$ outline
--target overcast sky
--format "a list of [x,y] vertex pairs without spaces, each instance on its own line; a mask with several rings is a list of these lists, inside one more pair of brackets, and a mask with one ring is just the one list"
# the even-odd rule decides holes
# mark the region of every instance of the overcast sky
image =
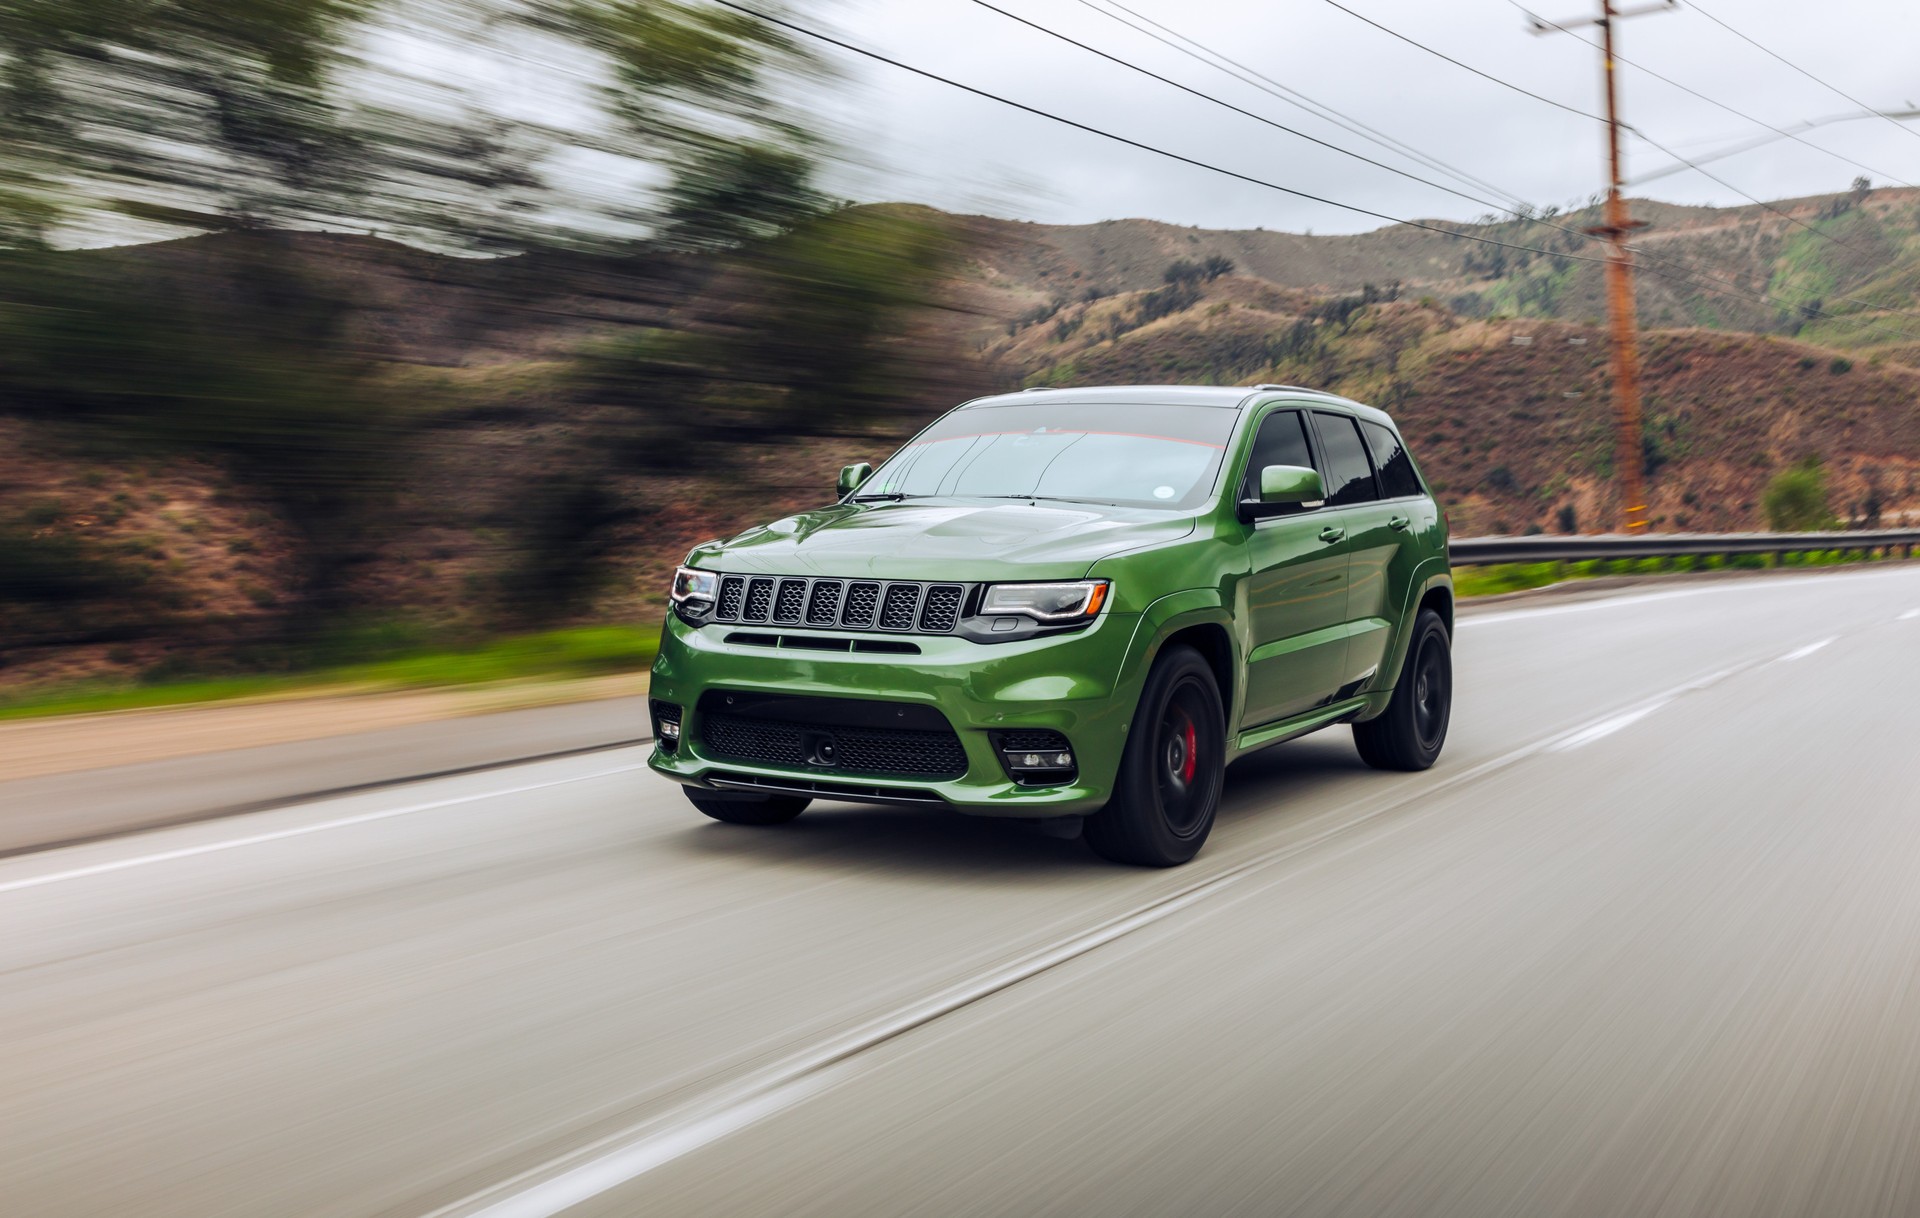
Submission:
[[[843,174],[847,193],[1060,223],[1138,216],[1200,226],[1346,232],[1376,228],[1380,222],[1164,161],[871,62],[841,56],[852,85],[832,116],[865,163]],[[1537,205],[1577,203],[1603,186],[1601,126],[1469,74],[1364,24],[1322,0],[1116,0],[1325,104]],[[826,13],[846,40],[1031,104],[1233,169],[1401,217],[1469,219],[1487,209],[1332,153],[1086,54],[965,0],[846,0]],[[1907,0],[1712,0],[1712,14],[1830,83],[1880,109],[1912,109],[1920,98],[1920,3]],[[1483,70],[1582,111],[1601,111],[1599,54],[1568,35],[1533,36],[1513,0],[1341,0],[1347,7]],[[1859,109],[1684,6],[1620,23],[1620,54],[1778,127]],[[1417,170],[1416,166],[1094,12],[1112,0],[992,0],[1000,6],[1300,130]],[[1623,65],[1623,114],[1654,139],[1693,158],[1769,133],[1747,121]],[[1862,170],[1787,139],[1707,166],[1739,189],[1766,199],[1843,190]],[[1920,183],[1920,119],[1905,134],[1877,117],[1820,127],[1803,138],[1875,168],[1876,184]],[[1680,203],[1743,203],[1739,193],[1689,172],[1653,182],[1635,192]],[[1597,10],[1598,0],[1527,0],[1528,7],[1567,26]],[[1638,142],[1629,146],[1629,178],[1659,169],[1669,159]]]

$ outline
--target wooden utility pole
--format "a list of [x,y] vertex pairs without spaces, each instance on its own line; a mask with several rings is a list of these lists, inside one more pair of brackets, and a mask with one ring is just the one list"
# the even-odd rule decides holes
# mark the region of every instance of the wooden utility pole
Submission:
[[[1607,132],[1608,186],[1604,224],[1585,230],[1609,241],[1609,255],[1606,269],[1612,348],[1613,387],[1617,418],[1615,477],[1620,499],[1620,527],[1630,535],[1647,529],[1637,333],[1631,250],[1626,244],[1629,233],[1645,224],[1631,219],[1622,191],[1625,179],[1622,155],[1622,124],[1619,117],[1617,74],[1614,52],[1615,24],[1619,19],[1678,7],[1674,0],[1623,13],[1609,0],[1600,0],[1601,15],[1589,23],[1601,29]],[[1568,29],[1565,24],[1550,24],[1533,19],[1534,33]]]

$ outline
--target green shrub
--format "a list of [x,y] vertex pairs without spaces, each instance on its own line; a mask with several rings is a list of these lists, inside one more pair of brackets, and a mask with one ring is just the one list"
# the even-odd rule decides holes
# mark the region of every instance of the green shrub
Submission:
[[1801,532],[1828,529],[1837,523],[1830,509],[1825,474],[1820,459],[1814,455],[1777,475],[1768,486],[1762,503],[1771,529],[1782,532]]

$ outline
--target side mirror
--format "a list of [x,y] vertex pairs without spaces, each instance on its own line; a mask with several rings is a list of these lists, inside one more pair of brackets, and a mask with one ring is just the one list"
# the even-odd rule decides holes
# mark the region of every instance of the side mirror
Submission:
[[839,472],[837,484],[837,493],[839,497],[844,497],[858,489],[872,474],[873,468],[870,463],[862,462],[843,467]]
[[1320,505],[1325,499],[1324,483],[1316,470],[1301,466],[1277,465],[1264,467],[1260,472],[1258,500],[1240,504],[1242,517],[1249,520],[1280,514],[1289,510]]

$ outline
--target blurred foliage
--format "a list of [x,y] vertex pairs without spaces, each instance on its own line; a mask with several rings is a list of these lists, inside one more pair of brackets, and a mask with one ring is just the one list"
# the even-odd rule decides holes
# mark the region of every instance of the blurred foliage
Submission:
[[153,275],[136,279],[75,266],[50,253],[0,255],[0,326],[15,346],[0,365],[0,398],[11,411],[128,452],[178,452],[212,459],[296,530],[302,543],[303,585],[294,610],[302,628],[339,610],[352,561],[366,543],[366,530],[394,482],[401,442],[397,406],[374,384],[371,364],[354,356],[339,339],[347,305],[279,256],[275,241],[264,236],[252,244],[227,248],[219,279],[182,282]]
[[365,16],[372,0],[8,0],[0,9],[0,114],[11,135],[0,148],[0,177],[15,200],[0,233],[19,245],[46,245],[51,234],[50,220],[75,201],[110,207],[167,206],[182,218],[204,213],[208,226],[285,222],[314,218],[317,203],[350,178],[352,138],[326,85],[349,25]]
[[[491,574],[469,580],[472,618],[521,625],[573,618],[601,594],[638,525],[663,506],[655,484],[695,469],[719,478],[751,448],[855,430],[900,399],[903,336],[954,253],[954,234],[900,214],[836,206],[818,184],[835,145],[811,116],[832,72],[762,20],[699,0],[0,0],[0,409],[100,460],[186,459],[220,469],[228,495],[271,523],[295,586],[268,590],[250,570],[232,602],[278,618],[280,655],[319,659],[350,621],[410,607],[364,605],[369,570],[399,539],[396,512],[459,411],[398,366],[388,331],[410,324],[407,293],[465,293],[446,350],[513,318],[537,317],[553,338],[536,355],[558,369],[492,412],[541,410],[555,421],[554,457],[487,471],[436,522],[489,535]],[[136,572],[32,529],[0,533],[10,597],[49,606],[130,602]],[[390,235],[423,249],[485,256],[440,271],[297,237],[316,232]],[[181,233],[203,236],[137,259],[61,248]],[[491,96],[508,79],[542,101]]]
[[58,714],[89,713],[170,706],[247,697],[257,698],[319,692],[424,689],[445,686],[576,679],[644,671],[651,663],[658,647],[658,629],[617,626],[594,626],[503,638],[468,648],[422,648],[372,662],[320,667],[296,675],[274,674],[172,679],[158,670],[145,682],[101,681],[53,692],[0,698],[0,720]]
[[941,226],[875,209],[844,209],[812,217],[776,239],[734,249],[720,265],[707,306],[673,328],[654,328],[607,342],[584,355],[572,393],[592,410],[563,478],[547,477],[527,490],[516,565],[506,572],[503,587],[511,616],[525,622],[566,614],[604,581],[611,531],[638,519],[641,509],[614,489],[626,478],[723,469],[747,446],[854,432],[896,402],[903,373],[891,350],[907,311],[932,303],[932,284],[957,252],[953,235]]
[[1463,598],[1493,595],[1540,588],[1571,580],[1677,574],[1726,570],[1761,570],[1788,567],[1821,567],[1887,560],[1884,556],[1861,550],[1810,550],[1779,555],[1763,554],[1684,556],[1669,558],[1598,560],[1567,562],[1513,563],[1455,567],[1455,594]]

